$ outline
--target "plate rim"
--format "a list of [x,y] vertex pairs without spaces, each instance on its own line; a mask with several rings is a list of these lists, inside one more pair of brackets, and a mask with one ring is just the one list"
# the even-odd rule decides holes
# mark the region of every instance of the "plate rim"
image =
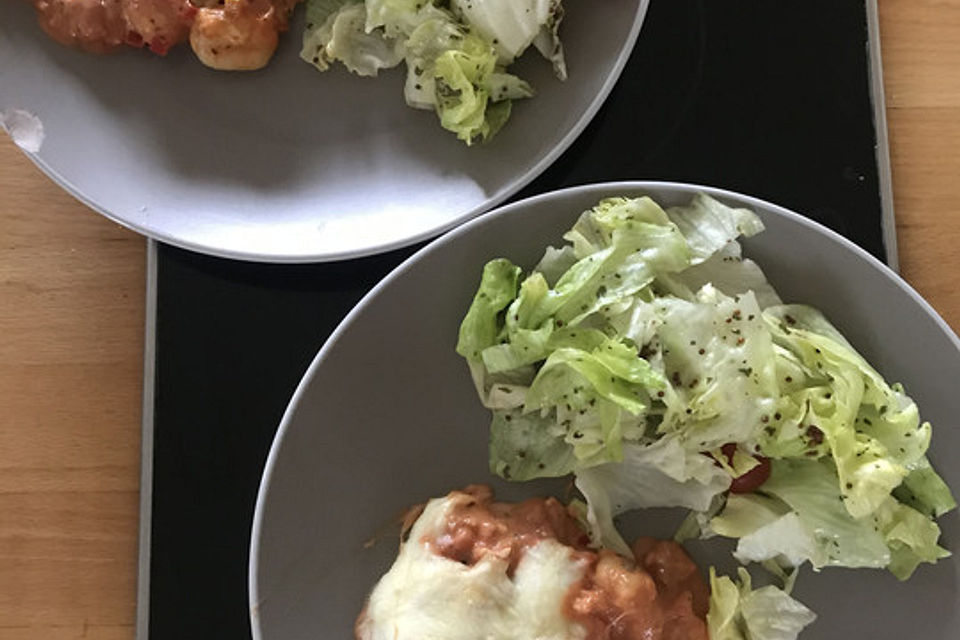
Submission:
[[824,225],[778,204],[731,190],[699,184],[667,181],[614,181],[585,184],[549,191],[498,207],[465,223],[453,231],[435,239],[399,264],[365,294],[337,325],[312,359],[286,406],[272,441],[263,469],[256,499],[251,530],[248,560],[248,609],[253,640],[264,640],[259,623],[259,604],[262,600],[258,585],[259,569],[258,556],[263,525],[263,512],[282,443],[288,432],[298,405],[310,386],[327,354],[376,297],[400,278],[417,262],[445,245],[471,233],[473,229],[495,218],[506,216],[542,201],[561,201],[570,196],[592,193],[601,197],[612,195],[616,192],[669,190],[690,196],[701,192],[720,199],[732,200],[744,206],[764,210],[809,228],[863,260],[883,277],[890,281],[925,312],[950,341],[960,357],[960,338],[934,307],[921,296],[917,290],[895,271],[858,245]]
[[388,241],[383,241],[344,251],[329,251],[317,253],[285,254],[238,250],[184,238],[177,234],[159,230],[111,211],[82,192],[39,154],[20,149],[42,172],[61,188],[93,211],[122,226],[153,240],[206,255],[242,261],[281,264],[296,264],[334,262],[378,255],[413,245],[438,236],[500,205],[529,184],[549,167],[567,150],[594,118],[619,80],[636,44],[649,7],[650,0],[636,0],[637,8],[627,37],[600,89],[575,123],[551,149],[527,169],[502,186],[497,193],[450,220],[414,234]]

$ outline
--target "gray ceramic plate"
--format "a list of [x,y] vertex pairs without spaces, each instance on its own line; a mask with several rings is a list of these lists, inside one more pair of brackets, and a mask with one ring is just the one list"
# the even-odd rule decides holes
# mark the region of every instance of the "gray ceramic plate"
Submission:
[[27,1],[0,2],[0,111],[17,107],[39,115],[47,137],[34,161],[56,181],[88,205],[120,223],[168,243],[227,257],[269,261],[319,261],[355,257],[399,247],[437,234],[505,200],[547,167],[581,132],[611,90],[636,40],[649,0],[568,0],[563,36],[571,77],[563,84],[553,77],[550,64],[531,51],[516,67],[540,95],[517,106],[509,124],[491,144],[467,148],[439,127],[434,114],[410,109],[403,104],[403,69],[395,69],[374,80],[358,78],[340,69],[321,75],[298,58],[301,22],[296,20],[269,68],[252,74],[228,74],[205,69],[185,46],[163,59],[135,51],[100,58],[57,46],[42,33]]
[[[555,192],[513,204],[476,219],[423,249],[386,278],[352,311],[318,354],[291,401],[269,455],[255,514],[250,563],[251,613],[255,639],[350,638],[352,623],[368,591],[396,555],[396,538],[388,535],[371,549],[363,544],[390,529],[388,523],[407,506],[472,482],[492,482],[506,498],[528,497],[558,488],[552,483],[511,485],[494,481],[487,469],[486,441],[489,416],[478,402],[464,363],[454,351],[458,326],[475,290],[483,263],[503,255],[529,268],[537,262],[546,244],[558,244],[579,213],[604,196],[649,194],[665,205],[686,203],[698,187],[663,183],[614,183]],[[931,457],[954,490],[960,489],[960,466],[949,464],[960,443],[956,420],[959,410],[960,342],[929,305],[892,271],[840,236],[796,214],[755,199],[722,191],[703,189],[729,203],[751,208],[762,216],[768,230],[744,243],[747,254],[758,260],[786,301],[809,301],[824,311],[885,376],[902,381],[935,427]],[[934,566],[924,566],[904,585],[884,571],[828,569],[816,576],[805,570],[798,587],[798,596],[821,616],[802,640],[846,638],[953,640],[960,636],[960,562],[949,559]],[[671,535],[679,515],[673,511],[651,509],[628,522],[631,534]],[[960,551],[960,525],[956,510],[941,520],[946,547]],[[701,542],[692,549],[702,566],[726,560],[728,549]]]

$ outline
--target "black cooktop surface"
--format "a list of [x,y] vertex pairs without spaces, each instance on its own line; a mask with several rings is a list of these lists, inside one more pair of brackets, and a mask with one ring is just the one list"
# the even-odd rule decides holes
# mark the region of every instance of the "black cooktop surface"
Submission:
[[[868,48],[867,1],[836,0],[653,0],[635,51],[611,97],[576,143],[519,197],[570,185],[622,179],[673,180],[723,187],[776,202],[824,223],[885,260]],[[250,637],[247,609],[247,563],[250,527],[261,471],[279,419],[302,373],[332,329],[369,288],[416,248],[341,263],[297,266],[243,263],[207,257],[162,245],[157,248],[154,410],[149,572],[147,629],[152,640]]]

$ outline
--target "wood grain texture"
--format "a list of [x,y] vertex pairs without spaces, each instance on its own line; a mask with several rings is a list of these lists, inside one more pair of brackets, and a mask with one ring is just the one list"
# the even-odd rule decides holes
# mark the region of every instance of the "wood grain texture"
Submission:
[[33,166],[5,136],[0,136],[0,639],[132,638],[135,606],[140,404],[145,246],[143,239],[94,213],[70,197]]
[[955,331],[960,330],[960,138],[960,0],[880,0],[880,17],[888,120],[893,171],[893,186],[902,275],[934,306]]
[[[131,639],[134,632],[144,250],[142,239],[84,208],[44,177],[4,136],[0,136],[0,640]],[[960,0],[879,0],[902,273],[956,329],[960,329],[960,180]]]

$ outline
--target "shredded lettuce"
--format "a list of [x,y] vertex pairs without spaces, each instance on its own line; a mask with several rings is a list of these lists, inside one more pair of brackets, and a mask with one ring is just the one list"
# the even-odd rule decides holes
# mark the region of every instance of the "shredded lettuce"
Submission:
[[875,514],[874,519],[890,550],[890,561],[887,567],[899,580],[907,580],[921,563],[935,563],[940,559],[950,557],[951,553],[937,544],[941,533],[939,526],[925,515],[893,498],[888,496]]
[[952,495],[949,488],[940,476],[935,472],[926,456],[916,461],[900,486],[892,493],[897,499],[929,517],[937,518],[956,508],[957,504]]
[[380,28],[386,36],[401,39],[408,36],[421,24],[430,19],[444,19],[446,15],[433,0],[359,0],[366,6],[366,17],[365,30],[369,33],[375,33]]
[[[827,566],[884,568],[890,563],[890,553],[882,534],[871,519],[854,519],[845,508],[837,484],[836,474],[827,460],[790,459],[773,461],[771,477],[762,487],[763,494],[776,498],[766,505],[779,505],[782,516],[764,528],[744,533],[747,528],[733,513],[721,512],[720,521],[742,527],[737,553],[737,559],[758,561],[785,557],[793,567],[808,559],[816,569]],[[715,532],[729,531],[729,527],[712,521],[711,526]],[[762,496],[740,496],[739,501],[760,501]]]
[[890,385],[846,343],[820,313],[810,307],[793,305],[770,308],[763,314],[775,342],[789,353],[790,362],[796,365],[792,374],[785,377],[782,390],[784,410],[795,418],[773,426],[776,435],[760,446],[769,457],[799,454],[798,444],[805,455],[830,455],[836,465],[838,486],[849,514],[856,518],[872,514],[909,472],[908,467],[921,459],[930,444],[931,432],[930,423],[921,423],[916,405],[898,387]]
[[599,545],[612,548],[622,553],[629,549],[615,528],[613,518],[622,513],[637,508],[681,506],[698,511],[707,511],[715,498],[727,490],[730,484],[730,476],[710,458],[684,449],[676,436],[668,436],[649,444],[631,444],[625,446],[622,461],[597,466],[577,469],[576,486],[587,500],[589,529],[592,540]]
[[718,576],[714,568],[710,569],[711,596],[707,622],[711,640],[796,640],[802,630],[816,620],[816,615],[802,604],[790,596],[788,592],[771,585],[753,589],[750,574],[743,568],[738,569],[739,585],[727,576]]
[[402,41],[365,31],[366,11],[362,2],[337,0],[315,1],[309,5],[307,15],[308,24],[315,25],[305,33],[301,57],[321,71],[325,71],[335,62],[339,61],[349,70],[361,76],[376,76],[380,70],[397,66],[404,58]]
[[467,314],[461,325],[456,352],[472,361],[478,360],[481,356],[482,350],[495,344],[499,330],[498,325],[498,314],[510,304],[516,294],[518,280],[521,270],[507,260],[499,259],[490,262],[485,266],[479,288]]
[[494,44],[500,63],[504,65],[509,64],[532,44],[542,26],[546,25],[550,17],[551,0],[451,0],[450,4],[454,13],[466,23],[472,25],[480,35]]
[[[490,445],[490,469],[513,481],[572,474],[585,501],[582,515],[594,543],[628,553],[613,518],[632,509],[669,506],[691,509],[677,538],[723,536],[737,540],[735,556],[742,563],[757,562],[776,571],[809,563],[815,570],[836,567],[885,569],[905,580],[921,565],[946,557],[936,519],[957,506],[952,494],[927,457],[933,430],[901,385],[888,383],[816,308],[783,303],[759,266],[743,256],[738,238],[762,232],[762,221],[749,210],[733,208],[700,194],[686,206],[663,209],[650,198],[607,198],[579,216],[559,248],[550,247],[530,273],[503,259],[489,263],[475,301],[461,325],[458,351],[467,358],[482,401],[493,410]],[[747,576],[738,588],[729,578],[715,579],[715,609],[711,609],[711,638],[794,638],[813,615],[781,592],[750,589]],[[770,469],[747,494],[729,493],[734,478]]]
[[930,517],[889,495],[885,496],[878,507],[870,515],[855,518],[845,506],[846,500],[838,487],[836,467],[827,457],[821,460],[791,459],[773,461],[771,477],[762,486],[761,493],[742,496],[730,496],[724,509],[709,522],[710,530],[717,534],[738,539],[735,557],[742,562],[772,560],[795,567],[809,561],[816,570],[826,566],[886,568],[901,580],[906,580],[921,563],[933,563],[950,554],[937,544],[941,530]]
[[562,81],[567,79],[567,71],[563,46],[559,37],[559,29],[565,13],[560,0],[551,0],[550,7],[550,13],[546,22],[541,27],[540,31],[534,39],[533,44],[543,57],[552,63],[555,75]]
[[436,111],[440,124],[468,145],[492,138],[509,119],[514,100],[532,97],[535,93],[527,82],[507,72],[506,68],[536,40],[541,43],[547,32],[552,48],[549,57],[562,80],[566,72],[557,33],[563,13],[559,0],[454,0],[448,3],[430,0],[307,0],[307,21],[301,57],[321,71],[327,71],[334,62],[340,62],[350,71],[362,76],[376,76],[380,70],[394,67],[405,60],[407,71],[404,93],[407,104],[414,108]]
[[541,477],[554,477],[566,475],[574,470],[576,462],[573,446],[551,434],[548,426],[538,414],[525,414],[516,410],[495,410],[490,429],[490,459],[491,472],[510,480],[523,481]]
[[709,635],[711,640],[746,640],[743,629],[742,613],[740,607],[740,590],[730,577],[722,576],[718,577],[714,568],[710,568],[710,588],[711,594],[709,610],[707,616]]
[[497,72],[495,56],[486,41],[469,33],[463,33],[456,48],[448,48],[438,55],[433,62],[436,101],[435,105],[443,127],[457,134],[460,139],[469,144],[476,139],[486,140],[495,134],[508,118],[512,99],[533,96],[532,90],[524,81],[503,72]]
[[[623,460],[626,445],[647,443],[673,433],[672,444],[684,456],[697,456],[732,441],[755,441],[762,416],[773,412],[776,388],[773,344],[761,318],[761,308],[751,290],[730,296],[707,283],[687,299],[659,294],[659,279],[708,262],[713,255],[726,251],[740,232],[757,233],[762,227],[758,217],[746,210],[730,208],[708,197],[698,197],[689,207],[664,210],[650,198],[608,198],[582,214],[566,236],[567,247],[547,250],[539,270],[520,278],[520,268],[502,259],[489,263],[475,300],[461,326],[458,352],[469,359],[484,403],[506,408],[490,394],[509,375],[510,409],[521,408],[546,430],[540,450],[573,451],[575,471]],[[504,425],[500,424],[491,469],[517,468],[516,457],[505,449]],[[541,459],[543,467],[524,464],[525,474],[568,473],[569,465]],[[733,472],[743,472],[755,464],[752,457],[741,453],[723,471],[725,489]],[[690,486],[691,496],[682,503],[703,504],[702,488]],[[570,446],[547,445],[549,436]],[[715,460],[703,457],[703,465],[713,468]],[[689,229],[690,242],[680,229]],[[687,478],[673,477],[683,485]]]
[[705,285],[691,302],[674,298],[664,298],[653,303],[659,306],[663,323],[656,333],[666,375],[674,384],[658,431],[679,433],[689,448],[699,451],[710,451],[729,443],[744,443],[751,449],[758,436],[763,417],[773,413],[776,394],[776,370],[773,364],[773,343],[763,325],[759,306],[752,292],[731,298],[710,285]]

